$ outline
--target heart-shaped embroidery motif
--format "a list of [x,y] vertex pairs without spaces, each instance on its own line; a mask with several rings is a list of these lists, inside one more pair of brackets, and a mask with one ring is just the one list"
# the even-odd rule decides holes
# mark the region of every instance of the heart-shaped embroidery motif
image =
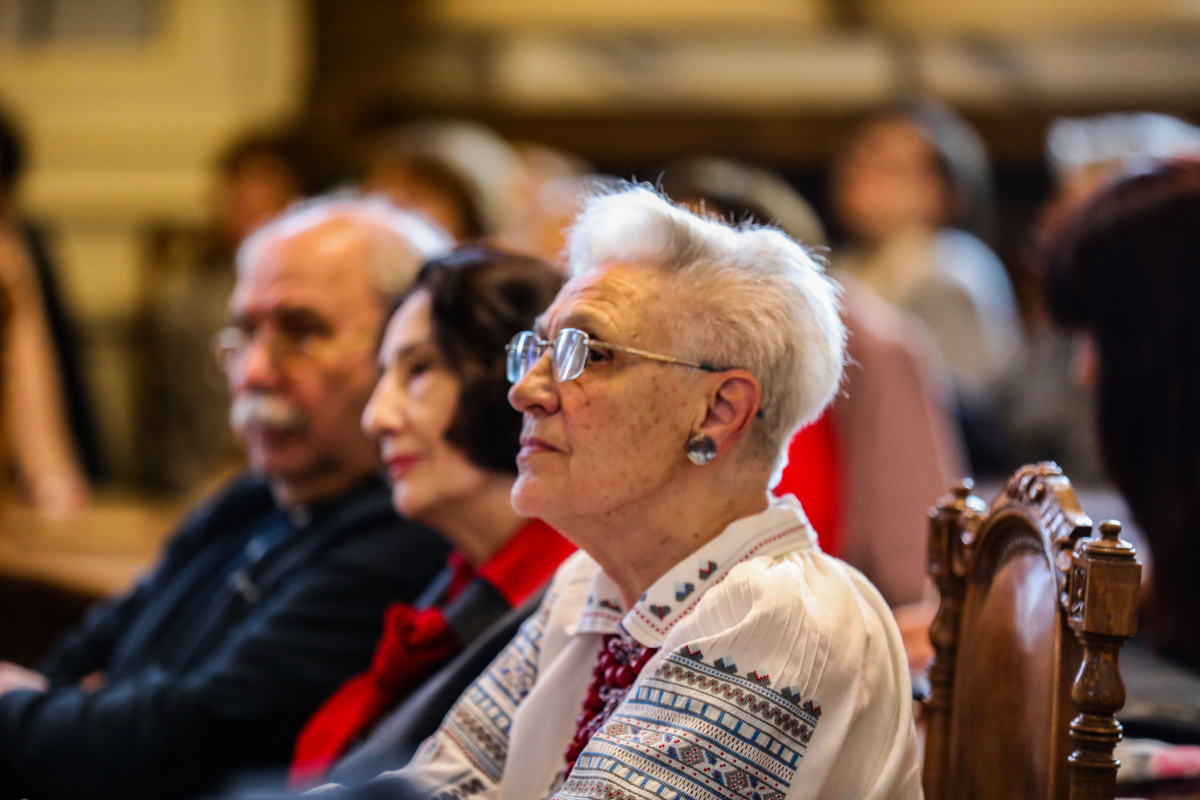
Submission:
[[701,580],[706,580],[711,576],[717,567],[716,563],[710,560],[705,564],[701,565],[699,569],[699,576]]
[[675,584],[675,596],[678,601],[682,601],[692,593],[695,587],[691,582],[679,582]]
[[661,620],[664,619],[667,614],[669,614],[671,610],[671,606],[650,605],[649,610]]

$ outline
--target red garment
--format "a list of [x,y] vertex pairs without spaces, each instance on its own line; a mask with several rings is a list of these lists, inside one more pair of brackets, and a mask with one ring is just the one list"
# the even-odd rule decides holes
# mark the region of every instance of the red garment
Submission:
[[[307,788],[320,780],[334,762],[401,698],[461,650],[464,643],[458,641],[446,623],[441,606],[419,610],[403,603],[395,603],[386,610],[383,632],[370,669],[346,681],[311,717],[297,738],[288,782],[293,789]],[[450,555],[448,565],[453,571],[443,606],[452,602],[473,579],[487,580],[514,608],[520,605],[551,577],[558,566],[575,548],[541,520],[533,520],[522,528],[476,572],[457,552]]]
[[604,636],[591,683],[580,714],[577,718],[576,732],[565,753],[566,767],[563,780],[569,777],[577,760],[591,738],[600,730],[630,689],[647,662],[657,652],[658,648],[648,648],[629,638],[616,634],[609,634]]
[[827,409],[818,420],[799,431],[792,440],[789,450],[789,462],[773,492],[778,496],[793,494],[799,500],[813,528],[817,532],[821,549],[826,553],[836,557],[841,555],[841,515],[842,483],[840,445],[831,410]]

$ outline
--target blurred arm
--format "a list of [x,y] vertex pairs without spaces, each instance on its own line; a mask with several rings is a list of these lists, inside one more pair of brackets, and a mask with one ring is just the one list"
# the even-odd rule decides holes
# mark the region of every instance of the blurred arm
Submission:
[[15,787],[13,796],[0,795],[0,800],[17,800],[21,797],[128,800],[190,796],[208,788],[234,768],[286,764],[297,731],[319,703],[351,675],[367,666],[381,630],[383,608],[397,597],[397,586],[421,587],[412,574],[434,574],[441,552],[427,559],[412,557],[413,539],[389,526],[384,532],[342,550],[321,566],[296,577],[287,591],[267,601],[229,633],[224,646],[196,668],[180,675],[153,668],[113,680],[93,692],[68,684],[44,693],[17,690],[0,698],[0,790],[8,783]]
[[88,488],[69,437],[62,394],[36,276],[22,242],[13,229],[2,229],[0,233],[0,284],[9,296],[11,311],[6,330],[2,372],[4,377],[7,423],[20,471],[34,505],[44,511],[61,514],[81,509],[88,501]]

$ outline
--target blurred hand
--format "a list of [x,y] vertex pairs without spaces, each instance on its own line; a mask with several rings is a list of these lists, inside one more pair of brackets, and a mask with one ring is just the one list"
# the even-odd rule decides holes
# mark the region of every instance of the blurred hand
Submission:
[[102,688],[106,685],[106,677],[104,673],[100,671],[95,671],[83,677],[79,682],[79,688],[86,694],[90,694]]
[[89,504],[90,492],[80,473],[68,469],[42,476],[30,481],[30,493],[33,506],[50,517],[63,518],[83,510]]
[[908,660],[910,671],[915,674],[923,674],[927,668],[929,660],[934,656],[934,650],[929,637],[929,628],[937,611],[937,601],[921,601],[893,608],[893,612],[902,637]]
[[0,661],[0,696],[19,689],[30,689],[40,692],[48,691],[49,685],[48,680],[41,673],[29,670],[7,661]]

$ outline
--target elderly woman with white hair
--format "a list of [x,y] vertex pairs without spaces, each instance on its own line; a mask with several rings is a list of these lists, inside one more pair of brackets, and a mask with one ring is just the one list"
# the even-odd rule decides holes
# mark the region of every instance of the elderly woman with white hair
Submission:
[[636,187],[589,201],[568,239],[570,279],[533,331],[517,335],[509,349],[510,402],[525,415],[513,502],[518,513],[543,518],[582,549],[561,566],[539,611],[453,709],[400,775],[431,795],[533,800],[543,798],[687,798],[766,800],[810,798],[917,798],[921,794],[906,656],[891,613],[876,589],[854,569],[823,553],[796,499],[768,496],[794,431],[820,414],[840,385],[845,337],[834,286],[801,247],[776,230],[748,226],[736,229],[673,206],[651,191]]

